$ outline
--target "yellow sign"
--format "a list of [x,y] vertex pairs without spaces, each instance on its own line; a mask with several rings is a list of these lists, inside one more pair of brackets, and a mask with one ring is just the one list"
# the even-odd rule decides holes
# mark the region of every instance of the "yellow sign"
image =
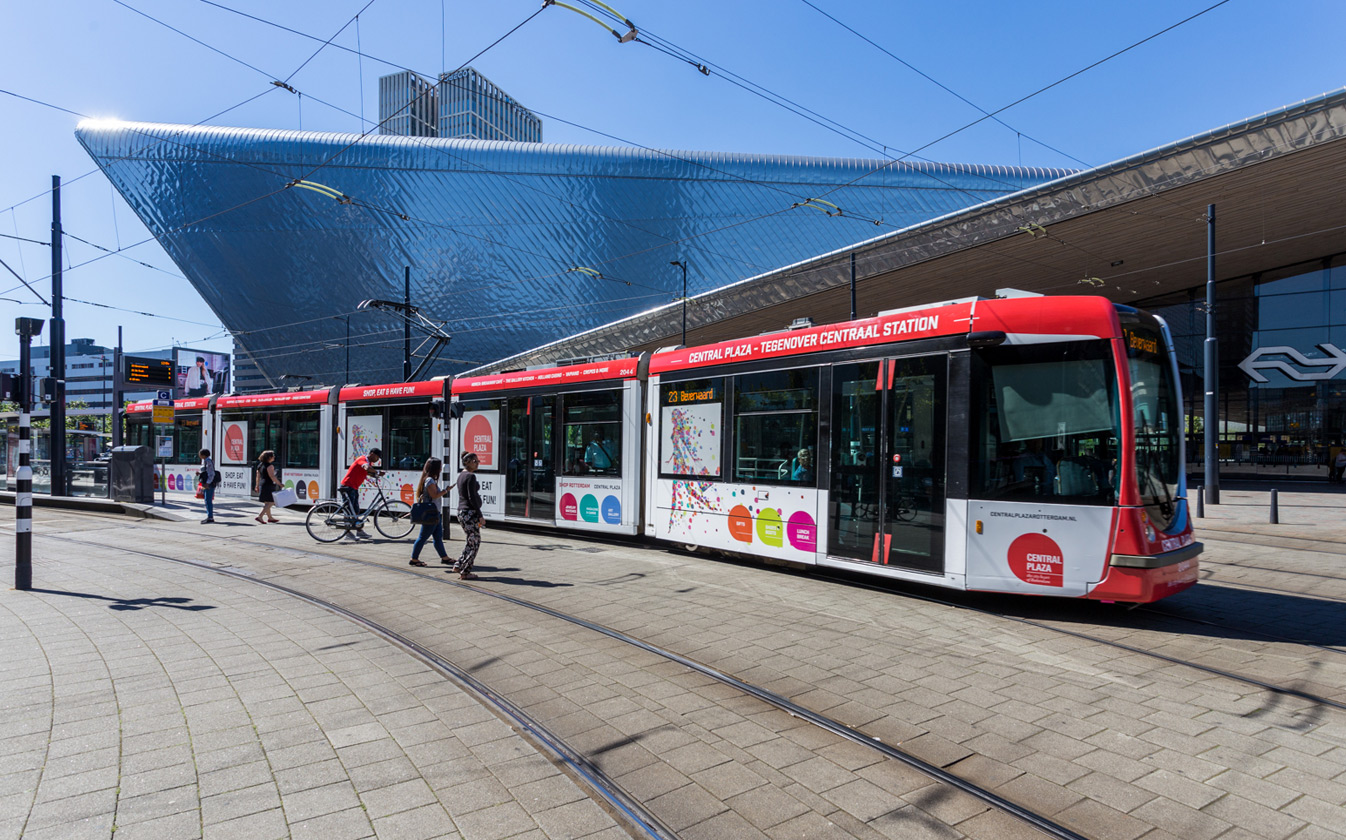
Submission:
[[152,407],[152,423],[162,425],[172,425],[174,422],[174,406],[159,406],[157,405]]

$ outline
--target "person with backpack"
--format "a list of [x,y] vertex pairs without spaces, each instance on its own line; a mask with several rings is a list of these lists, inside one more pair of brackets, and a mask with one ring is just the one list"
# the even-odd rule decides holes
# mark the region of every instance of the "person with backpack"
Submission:
[[201,524],[211,524],[215,523],[213,501],[216,488],[222,480],[222,476],[216,467],[210,449],[201,449],[199,455],[201,462],[201,470],[198,476],[198,483],[202,488],[206,513],[206,517]]

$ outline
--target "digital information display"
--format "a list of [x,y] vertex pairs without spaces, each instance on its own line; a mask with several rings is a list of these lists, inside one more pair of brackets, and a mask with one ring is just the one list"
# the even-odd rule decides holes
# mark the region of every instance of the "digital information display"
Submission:
[[160,387],[172,388],[176,383],[176,372],[173,360],[126,356],[124,360],[125,372],[125,381],[128,386],[143,386],[147,389],[156,389]]

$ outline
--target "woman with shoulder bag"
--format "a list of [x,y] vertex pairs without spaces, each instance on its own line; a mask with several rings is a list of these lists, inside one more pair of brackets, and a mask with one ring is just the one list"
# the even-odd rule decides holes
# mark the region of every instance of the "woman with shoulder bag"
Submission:
[[272,507],[274,503],[274,495],[281,485],[274,466],[275,454],[273,450],[265,450],[259,457],[256,488],[259,500],[263,503],[262,512],[255,518],[258,523],[276,523],[281,521],[272,515]]
[[449,490],[439,482],[442,470],[442,461],[436,458],[429,458],[425,463],[417,483],[415,496],[417,504],[413,506],[413,521],[421,522],[421,530],[413,546],[410,565],[424,567],[428,565],[418,558],[427,540],[432,538],[441,563],[446,564],[452,563],[446,552],[442,541],[444,529],[443,499]]

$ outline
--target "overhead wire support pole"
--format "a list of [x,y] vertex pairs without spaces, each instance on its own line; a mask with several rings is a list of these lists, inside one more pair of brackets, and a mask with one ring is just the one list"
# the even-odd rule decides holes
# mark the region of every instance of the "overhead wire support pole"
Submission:
[[[411,323],[409,319],[404,322],[404,363],[403,367],[404,381],[411,381]],[[410,285],[410,267],[405,265],[404,276],[404,303],[407,313],[410,314],[411,310]]]
[[1219,504],[1218,417],[1218,381],[1219,371],[1218,338],[1216,332],[1215,242],[1215,204],[1210,204],[1207,213],[1207,271],[1206,294],[1206,336],[1204,346],[1204,483],[1206,490],[1206,500],[1212,504]]
[[53,496],[67,495],[65,377],[65,334],[63,313],[62,264],[62,231],[60,198],[61,182],[60,176],[52,175],[52,233],[51,246],[52,268],[52,289],[50,343],[50,375],[54,381],[50,413],[49,445],[51,482],[49,493]]

